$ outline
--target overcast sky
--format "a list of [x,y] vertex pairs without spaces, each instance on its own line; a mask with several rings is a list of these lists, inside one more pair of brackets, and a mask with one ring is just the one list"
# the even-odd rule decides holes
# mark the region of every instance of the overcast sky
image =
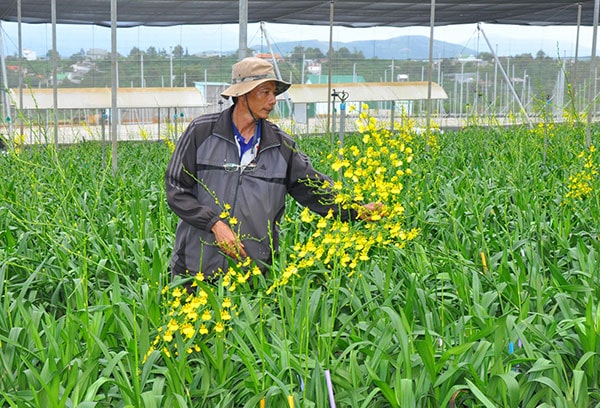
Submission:
[[[118,30],[118,51],[126,56],[134,46],[146,51],[150,46],[168,51],[176,45],[181,45],[190,53],[209,51],[228,52],[238,49],[239,32],[237,24],[211,25],[160,27],[144,27],[124,28]],[[535,54],[542,49],[548,56],[574,56],[577,36],[577,27],[539,27],[481,24],[482,30],[501,56],[528,53]],[[59,53],[64,56],[69,56],[80,51],[92,48],[110,49],[110,28],[88,25],[59,25],[57,29],[57,40]],[[392,27],[357,28],[333,27],[333,40],[337,42],[348,42],[358,40],[374,40],[387,39],[404,35],[420,35],[429,36],[430,31],[429,27],[396,28]],[[318,40],[329,41],[329,26],[293,26],[282,24],[265,23],[265,29],[272,46],[276,50],[277,42]],[[467,25],[435,27],[434,39],[462,45],[466,48],[489,52],[487,44],[478,31],[476,23]],[[52,33],[50,24],[22,24],[23,48],[33,50],[40,55],[45,55],[52,46]],[[15,55],[18,47],[18,31],[16,23],[2,22],[3,43],[5,55]],[[580,31],[580,41],[579,56],[591,56],[592,32],[591,27],[582,27]],[[248,45],[266,44],[262,35],[259,24],[250,24],[248,28]]]

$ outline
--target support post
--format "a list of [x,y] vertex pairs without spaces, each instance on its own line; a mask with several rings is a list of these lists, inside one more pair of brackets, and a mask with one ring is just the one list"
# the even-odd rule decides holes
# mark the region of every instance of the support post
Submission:
[[53,88],[53,100],[54,136],[53,134],[55,148],[58,149],[58,77],[58,61],[57,41],[56,34],[56,23],[57,19],[56,12],[56,0],[52,0],[51,3],[52,36],[52,56]]
[[117,0],[111,0],[111,75],[112,79],[111,94],[111,111],[109,117],[111,128],[112,154],[111,158],[113,173],[116,173],[118,169],[117,158],[117,151],[118,129],[119,117],[118,113],[117,100],[118,75],[117,46]]
[[241,60],[248,56],[247,37],[248,15],[248,0],[239,0],[239,45],[238,56],[239,60]]
[[[2,95],[2,102],[4,110],[2,120],[10,121],[11,110],[10,109],[10,97],[8,93],[9,88],[8,87],[6,65],[6,61],[4,52],[3,39],[2,21],[0,19],[0,60],[2,75],[2,86],[0,90],[0,94]],[[11,136],[9,133],[9,137]]]
[[[282,80],[281,74],[278,65],[277,60],[274,53],[269,40],[267,32],[265,28],[264,22],[260,22],[260,27],[264,35],[267,45],[270,54],[273,61],[273,65],[275,69],[278,80]],[[284,95],[290,116],[292,118],[292,122],[294,120],[291,102],[286,89]]]
[[330,0],[330,24],[329,41],[328,64],[328,76],[327,109],[327,125],[326,132],[329,132],[331,136],[330,135],[332,146],[333,144],[333,133],[330,128],[331,124],[330,120],[331,112],[331,107],[332,77],[331,79],[332,73],[333,41],[333,30],[334,8],[334,0]]
[[[18,119],[19,125],[19,136],[23,138],[24,132],[23,109],[23,85],[24,81],[23,72],[23,56],[22,33],[22,1],[18,0],[17,6],[18,16],[18,49],[19,71],[18,80],[19,98],[18,113],[14,116]],[[33,143],[33,135],[30,131],[30,143],[34,144]]]
[[598,22],[600,10],[600,0],[595,0],[593,22],[593,30],[592,51],[590,67],[590,86],[588,92],[588,106],[587,113],[586,136],[586,146],[589,150],[591,146],[591,128],[592,116],[594,113],[595,100],[596,94],[595,89],[596,79],[596,56],[597,40]]
[[[427,153],[429,150],[429,133],[431,128],[432,88],[433,62],[433,51],[434,37],[435,15],[436,4],[435,0],[431,0],[430,23],[429,55],[429,65],[428,78],[427,99],[426,123],[425,140],[425,149]],[[461,77],[461,82],[463,79]]]
[[503,75],[508,86],[514,98],[517,102],[520,108],[522,113],[525,117],[530,128],[534,128],[530,118],[525,109],[508,76],[506,72],[500,63],[498,57],[493,48],[487,37],[480,24],[478,24],[477,27],[479,31],[480,31],[496,61],[500,70]]

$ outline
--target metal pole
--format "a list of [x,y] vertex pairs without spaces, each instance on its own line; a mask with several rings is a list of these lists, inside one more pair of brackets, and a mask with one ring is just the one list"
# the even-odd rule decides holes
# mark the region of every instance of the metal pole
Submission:
[[427,153],[429,150],[429,133],[431,128],[432,86],[433,64],[433,49],[435,18],[435,12],[436,4],[435,0],[431,0],[430,23],[429,55],[429,68],[428,77],[427,100],[426,122],[425,141],[425,149]]
[[7,120],[5,121],[10,122],[10,113],[11,115],[10,106],[10,98],[8,92],[8,87],[6,65],[3,42],[3,37],[2,22],[0,19],[0,59],[2,75],[2,86],[0,90],[0,94],[2,95],[2,102],[4,109],[3,116],[2,120]]
[[173,52],[171,48],[170,57],[170,88],[174,87],[173,86]]
[[141,77],[140,84],[141,88],[143,88],[145,87],[144,80],[144,61],[143,54],[144,53],[140,52],[140,61]]
[[339,94],[340,102],[341,100],[340,107],[340,126],[339,137],[340,147],[344,146],[345,129],[346,107],[346,101],[349,96],[348,92],[342,90]]
[[573,93],[571,102],[574,111],[576,111],[576,100],[575,96],[577,91],[576,90],[577,73],[578,63],[578,55],[580,35],[581,20],[582,10],[582,3],[579,1],[578,6],[577,29],[575,51],[573,72],[572,76],[571,81],[573,85],[572,90]]
[[118,169],[117,158],[118,123],[117,91],[118,81],[117,41],[117,0],[111,0],[111,75],[112,79],[111,92],[111,112],[109,117],[111,128],[112,153],[111,158],[113,172],[116,174]]
[[239,60],[246,58],[248,53],[247,42],[247,36],[248,14],[248,0],[239,0],[239,51],[238,49],[239,56]]
[[463,96],[464,76],[464,66],[465,62],[461,60],[461,77],[460,88],[459,107],[459,115],[462,119],[463,113]]
[[161,109],[159,106],[157,109],[157,140],[160,141],[161,139]]
[[331,136],[331,141],[333,145],[333,138],[331,128],[330,118],[331,114],[331,105],[332,71],[333,44],[332,46],[333,39],[333,30],[334,8],[334,0],[330,0],[330,29],[329,38],[328,73],[328,81],[327,104],[327,132],[330,132]]
[[107,116],[104,110],[102,110],[102,112],[100,116],[101,124],[101,129],[102,151],[102,162],[103,168],[104,168],[106,161],[106,154],[105,150],[106,144],[106,120]]
[[56,32],[56,22],[57,18],[56,13],[56,0],[51,0],[51,10],[52,32],[52,61],[53,83],[53,105],[54,127],[54,143],[56,150],[58,147],[58,77],[57,79],[58,72],[57,63],[58,57],[57,45]]
[[[18,118],[20,129],[20,137],[23,137],[24,131],[23,114],[22,110],[23,110],[23,60],[22,30],[22,2],[23,1],[19,0],[17,4],[18,20],[18,49],[19,71],[18,78],[19,100],[19,110],[16,116]],[[30,134],[30,138],[32,138],[34,134]],[[30,140],[30,143],[33,143],[33,140]]]
[[593,23],[593,30],[592,51],[590,69],[590,87],[588,91],[588,108],[587,113],[586,136],[586,146],[589,150],[591,146],[591,127],[592,115],[594,114],[594,110],[596,74],[596,57],[597,39],[598,23],[600,8],[600,0],[595,0]]
[[[277,60],[273,51],[269,40],[268,35],[264,26],[264,22],[260,22],[260,27],[264,34],[265,40],[273,61],[273,65],[275,69],[276,73],[278,79],[282,80],[281,74],[278,65]],[[287,91],[283,93],[287,104],[289,113],[293,120],[294,119],[292,109],[291,103]]]
[[390,121],[390,131],[393,135],[394,130],[395,114],[395,108],[396,110],[395,103],[397,101],[393,100],[391,102]]
[[[479,24],[477,26],[486,42],[496,61],[500,70],[503,75],[510,90],[514,98],[517,102],[528,123],[531,129],[533,125],[530,118],[525,109],[519,97],[510,81],[510,80],[506,72],[502,66],[499,62],[498,58],[491,45],[485,33]],[[596,0],[596,1],[600,1],[600,0]]]
[[[494,71],[494,86],[493,91],[494,111],[497,106],[499,106],[497,98],[497,77],[499,61],[496,58],[495,62]],[[496,43],[496,56],[498,53],[498,46]]]
[[332,121],[331,126],[332,140],[333,142],[333,134],[335,134],[336,128],[336,119],[335,100],[336,96],[337,98],[337,93],[335,89],[333,89],[332,92],[332,98],[331,102],[332,106],[331,105],[332,113]]

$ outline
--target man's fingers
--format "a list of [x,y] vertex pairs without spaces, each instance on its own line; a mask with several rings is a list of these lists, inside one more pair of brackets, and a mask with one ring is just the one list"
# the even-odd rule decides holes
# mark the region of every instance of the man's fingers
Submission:
[[227,255],[233,258],[239,259],[240,257],[244,258],[247,257],[246,251],[245,251],[243,243],[240,242],[222,241],[217,244]]
[[239,248],[238,246],[239,251],[239,255],[240,254],[242,258],[246,258],[247,256],[243,243],[239,242]]

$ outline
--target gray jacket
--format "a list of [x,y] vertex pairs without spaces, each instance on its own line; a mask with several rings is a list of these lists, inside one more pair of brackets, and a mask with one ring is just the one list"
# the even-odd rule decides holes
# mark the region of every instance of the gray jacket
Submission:
[[[239,163],[239,153],[232,129],[232,107],[220,113],[203,115],[193,120],[180,138],[165,173],[165,181],[168,204],[179,217],[171,263],[172,273],[177,274],[201,272],[210,277],[215,271],[227,269],[227,260],[215,243],[211,228],[220,218],[223,206],[227,202],[232,208],[230,212],[239,222],[233,229],[239,233],[248,256],[261,266],[270,265],[272,261],[272,253],[278,249],[279,223],[285,210],[285,197],[288,192],[296,201],[323,216],[332,208],[337,215],[340,209],[334,204],[331,191],[319,188],[328,177],[316,171],[305,154],[301,153],[296,144],[289,136],[273,123],[263,120],[260,144],[252,169],[225,168],[225,164]],[[341,217],[345,220],[356,217],[356,212],[343,210]]]

